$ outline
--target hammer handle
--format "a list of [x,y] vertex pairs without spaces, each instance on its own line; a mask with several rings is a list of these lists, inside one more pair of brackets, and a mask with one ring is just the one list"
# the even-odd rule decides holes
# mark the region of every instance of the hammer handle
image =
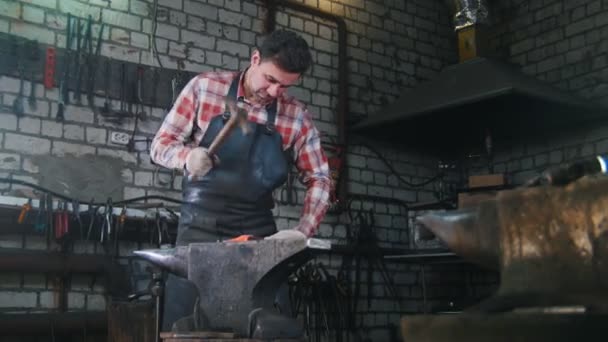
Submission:
[[238,118],[237,119],[237,115],[231,115],[227,122],[214,139],[208,149],[208,153],[210,156],[214,156],[216,152],[232,130],[236,127]]

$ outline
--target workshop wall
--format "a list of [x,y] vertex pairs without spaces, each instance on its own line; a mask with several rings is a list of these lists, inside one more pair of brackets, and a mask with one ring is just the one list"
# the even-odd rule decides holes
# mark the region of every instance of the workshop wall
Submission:
[[[139,122],[134,136],[138,141],[132,151],[111,141],[112,133],[132,134],[135,127],[134,119],[111,120],[86,106],[66,105],[64,121],[56,121],[59,102],[58,82],[61,74],[57,72],[54,89],[44,89],[40,77],[24,83],[23,93],[28,97],[33,83],[36,102],[35,108],[25,99],[23,115],[16,115],[12,110],[21,85],[16,68],[0,68],[0,177],[26,181],[81,199],[112,197],[116,200],[149,195],[162,195],[180,199],[181,176],[156,167],[149,162],[147,139],[152,137],[166,113],[165,107],[148,103],[144,108],[146,119]],[[260,2],[231,0],[192,1],[188,0],[158,0],[157,21],[153,21],[154,1],[118,0],[60,0],[18,1],[0,0],[0,32],[63,49],[66,43],[67,12],[84,20],[89,15],[93,17],[92,36],[96,37],[102,20],[105,24],[100,55],[115,61],[135,64],[185,73],[240,68],[246,65],[252,48],[261,36],[266,11]],[[395,100],[399,93],[429,78],[456,59],[456,46],[447,8],[439,1],[340,1],[306,0],[307,4],[344,17],[348,30],[349,108],[348,121],[353,122]],[[355,196],[350,206],[354,212],[371,209],[375,212],[375,233],[382,248],[419,248],[411,233],[413,212],[405,209],[403,203],[436,202],[451,185],[460,181],[456,175],[449,175],[440,189],[436,182],[417,188],[405,185],[398,177],[412,183],[424,182],[439,172],[439,160],[414,152],[352,138],[347,159],[348,190]],[[401,314],[457,309],[490,293],[497,280],[494,274],[481,273],[474,267],[463,264],[435,266],[391,262],[386,264],[402,299],[401,308],[389,293],[379,272],[375,271],[370,279],[363,275],[357,325],[368,327],[360,332],[375,341],[390,340]],[[330,141],[336,137],[337,69],[337,33],[334,23],[279,8],[276,25],[300,32],[313,48],[315,65],[292,94],[308,104],[319,128]],[[0,311],[13,312],[55,310],[55,304],[43,298],[56,288],[44,275],[13,274],[0,280]],[[79,283],[91,284],[85,276],[82,281],[73,282],[69,310],[101,310],[106,305],[102,289],[75,285]],[[352,224],[347,214],[329,214],[317,236],[348,244],[347,234]],[[26,237],[24,244],[21,236],[1,236],[0,248],[47,249],[46,244]],[[300,206],[279,205],[275,211],[281,230],[296,225]],[[0,183],[0,191],[6,195],[27,195],[28,187]],[[344,259],[333,256],[324,260],[333,273],[341,267]],[[95,94],[94,107],[103,107],[105,100],[102,86]],[[76,253],[95,253],[95,249],[83,244]],[[120,108],[119,98],[111,97],[112,108]],[[129,246],[122,246],[121,256],[129,255]],[[298,185],[300,204],[305,191]],[[383,160],[390,162],[396,173],[391,172]],[[112,86],[115,94],[120,85],[117,80]],[[364,262],[362,272],[370,269]],[[157,38],[149,39],[154,30]],[[425,247],[438,247],[436,243]]]
[[[493,48],[502,58],[520,66],[522,71],[561,89],[574,93],[585,99],[599,104],[606,108],[608,104],[608,1],[602,1],[580,0],[582,1],[502,1],[492,6]],[[608,123],[600,121],[587,126],[571,127],[568,132],[562,132],[558,135],[540,131],[535,138],[504,146],[496,143],[497,153],[494,159],[494,172],[505,172],[514,184],[521,184],[548,167],[587,157],[608,153]]]

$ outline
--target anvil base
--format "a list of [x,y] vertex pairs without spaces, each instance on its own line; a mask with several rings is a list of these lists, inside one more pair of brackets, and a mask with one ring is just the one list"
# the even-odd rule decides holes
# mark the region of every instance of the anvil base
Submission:
[[482,314],[463,313],[454,315],[425,315],[405,317],[401,319],[402,336],[404,341],[429,342],[508,342],[519,341],[542,342],[562,342],[582,341],[586,342],[607,341],[605,332],[608,315],[604,314],[581,314],[526,313]]
[[160,336],[163,342],[302,342],[307,341],[304,339],[275,339],[267,340],[239,338],[235,337],[235,335],[230,333],[216,332],[208,332],[190,332],[184,333],[164,332],[160,334]]

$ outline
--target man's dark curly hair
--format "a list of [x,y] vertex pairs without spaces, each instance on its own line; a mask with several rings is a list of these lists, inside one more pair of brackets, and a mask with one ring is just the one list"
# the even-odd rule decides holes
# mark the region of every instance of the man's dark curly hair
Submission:
[[262,44],[258,49],[260,53],[262,61],[268,59],[273,60],[282,70],[292,73],[303,73],[309,68],[312,63],[312,59],[307,42],[301,37],[294,32],[283,30],[276,30],[269,34]]

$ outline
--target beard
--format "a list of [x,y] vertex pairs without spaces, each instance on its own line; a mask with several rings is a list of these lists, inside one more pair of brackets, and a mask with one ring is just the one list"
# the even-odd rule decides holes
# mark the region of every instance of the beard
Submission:
[[253,98],[255,102],[261,104],[265,104],[270,102],[274,99],[264,90],[259,90],[253,93],[254,97],[255,98]]

